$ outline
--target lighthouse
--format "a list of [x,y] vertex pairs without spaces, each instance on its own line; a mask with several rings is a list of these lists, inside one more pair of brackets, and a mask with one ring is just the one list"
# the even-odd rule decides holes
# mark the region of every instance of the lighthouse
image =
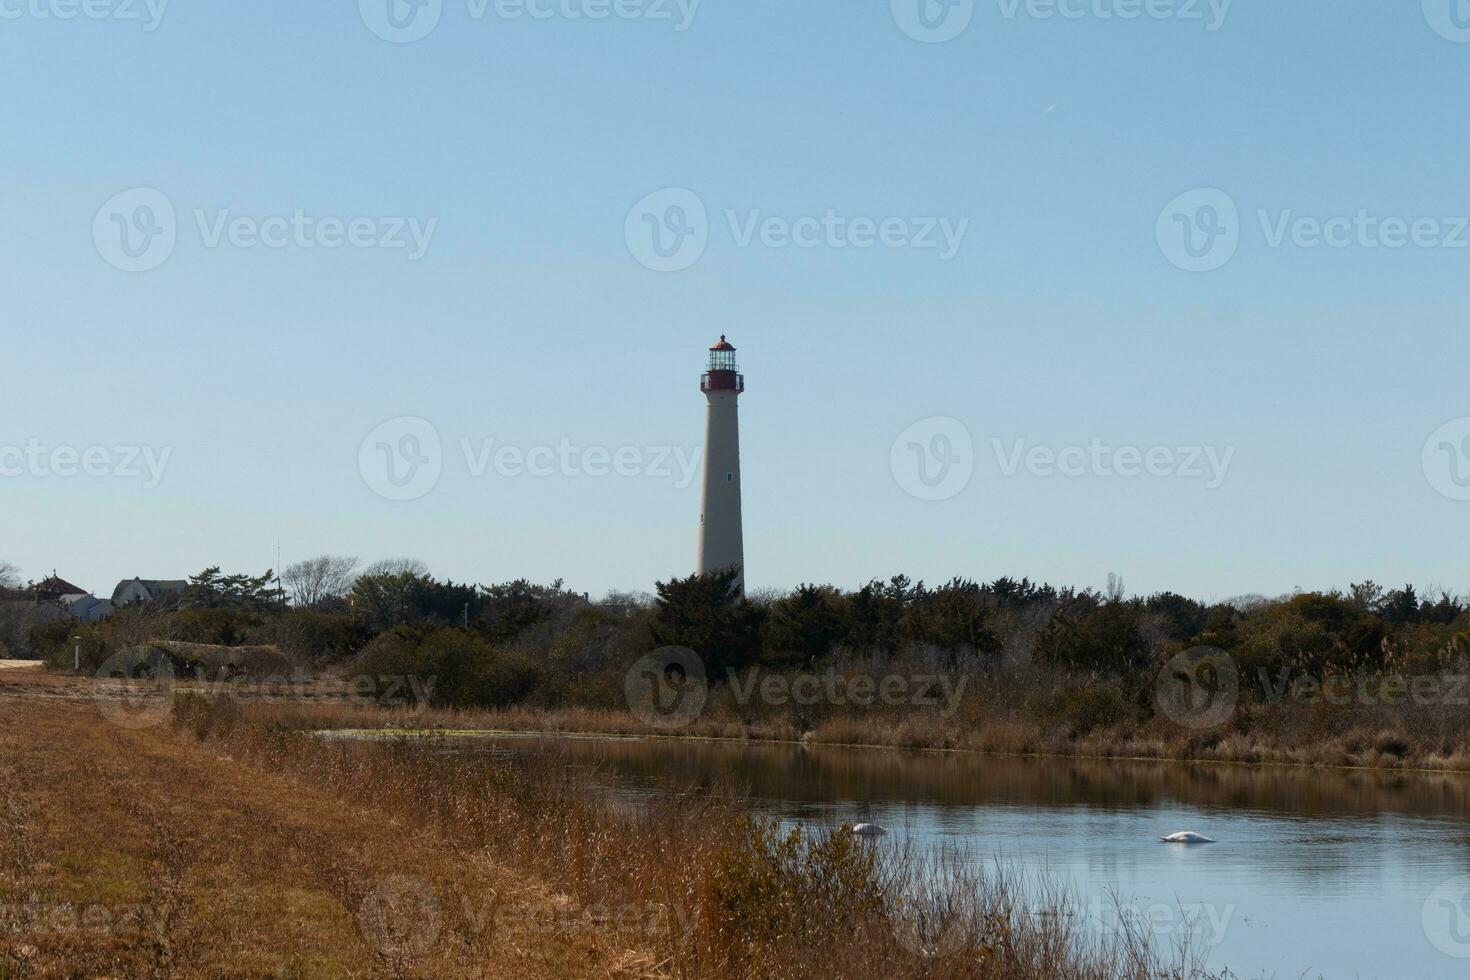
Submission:
[[707,400],[707,409],[701,516],[697,570],[700,575],[708,575],[734,567],[738,572],[736,583],[744,592],[744,567],[739,446],[738,397],[744,390],[744,377],[737,371],[735,347],[722,335],[719,342],[710,348],[708,368],[701,380],[701,389]]

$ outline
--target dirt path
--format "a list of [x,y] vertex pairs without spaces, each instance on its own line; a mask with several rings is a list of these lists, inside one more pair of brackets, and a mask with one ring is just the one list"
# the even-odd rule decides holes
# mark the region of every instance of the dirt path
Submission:
[[233,763],[198,742],[163,727],[136,730],[110,723],[90,697],[89,682],[18,670],[0,680],[0,978],[40,976],[457,976],[512,977],[649,976],[652,959],[640,950],[621,949],[589,928],[526,933],[524,925],[554,918],[566,900],[423,832],[409,836],[373,810],[357,808],[282,776]]

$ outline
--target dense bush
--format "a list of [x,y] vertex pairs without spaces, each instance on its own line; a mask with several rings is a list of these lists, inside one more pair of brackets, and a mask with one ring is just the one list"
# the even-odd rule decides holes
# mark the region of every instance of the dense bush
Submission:
[[332,613],[309,609],[292,609],[282,614],[273,621],[268,632],[262,632],[261,639],[274,643],[287,656],[297,663],[316,664],[344,661],[362,649],[372,637],[372,633],[362,621],[346,613]]
[[537,689],[542,671],[535,661],[520,653],[498,650],[481,638],[463,630],[444,629],[427,632],[406,628],[400,628],[372,640],[357,659],[356,667],[360,674],[387,682],[391,679],[414,677],[433,684],[430,704],[447,707],[504,706],[525,700]]

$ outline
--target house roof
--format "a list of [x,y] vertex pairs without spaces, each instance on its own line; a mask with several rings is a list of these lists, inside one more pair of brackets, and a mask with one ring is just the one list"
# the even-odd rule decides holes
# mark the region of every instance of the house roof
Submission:
[[36,585],[35,590],[40,593],[51,594],[62,596],[89,594],[87,590],[61,579],[54,574]]
[[119,604],[122,593],[130,586],[136,583],[144,588],[152,595],[156,597],[162,594],[182,592],[189,584],[187,580],[144,580],[139,578],[119,582],[112,595],[113,604]]

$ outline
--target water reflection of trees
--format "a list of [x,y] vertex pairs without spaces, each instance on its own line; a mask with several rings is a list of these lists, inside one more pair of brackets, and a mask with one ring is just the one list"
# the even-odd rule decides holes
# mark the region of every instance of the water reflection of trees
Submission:
[[758,797],[816,804],[843,801],[877,804],[907,802],[954,806],[1007,804],[1049,807],[1148,808],[1182,805],[1315,818],[1371,813],[1462,818],[1470,814],[1470,777],[1463,775],[1152,762],[1001,757],[811,746],[732,744],[694,741],[556,740],[557,747],[576,765],[592,767],[643,785],[717,786]]

